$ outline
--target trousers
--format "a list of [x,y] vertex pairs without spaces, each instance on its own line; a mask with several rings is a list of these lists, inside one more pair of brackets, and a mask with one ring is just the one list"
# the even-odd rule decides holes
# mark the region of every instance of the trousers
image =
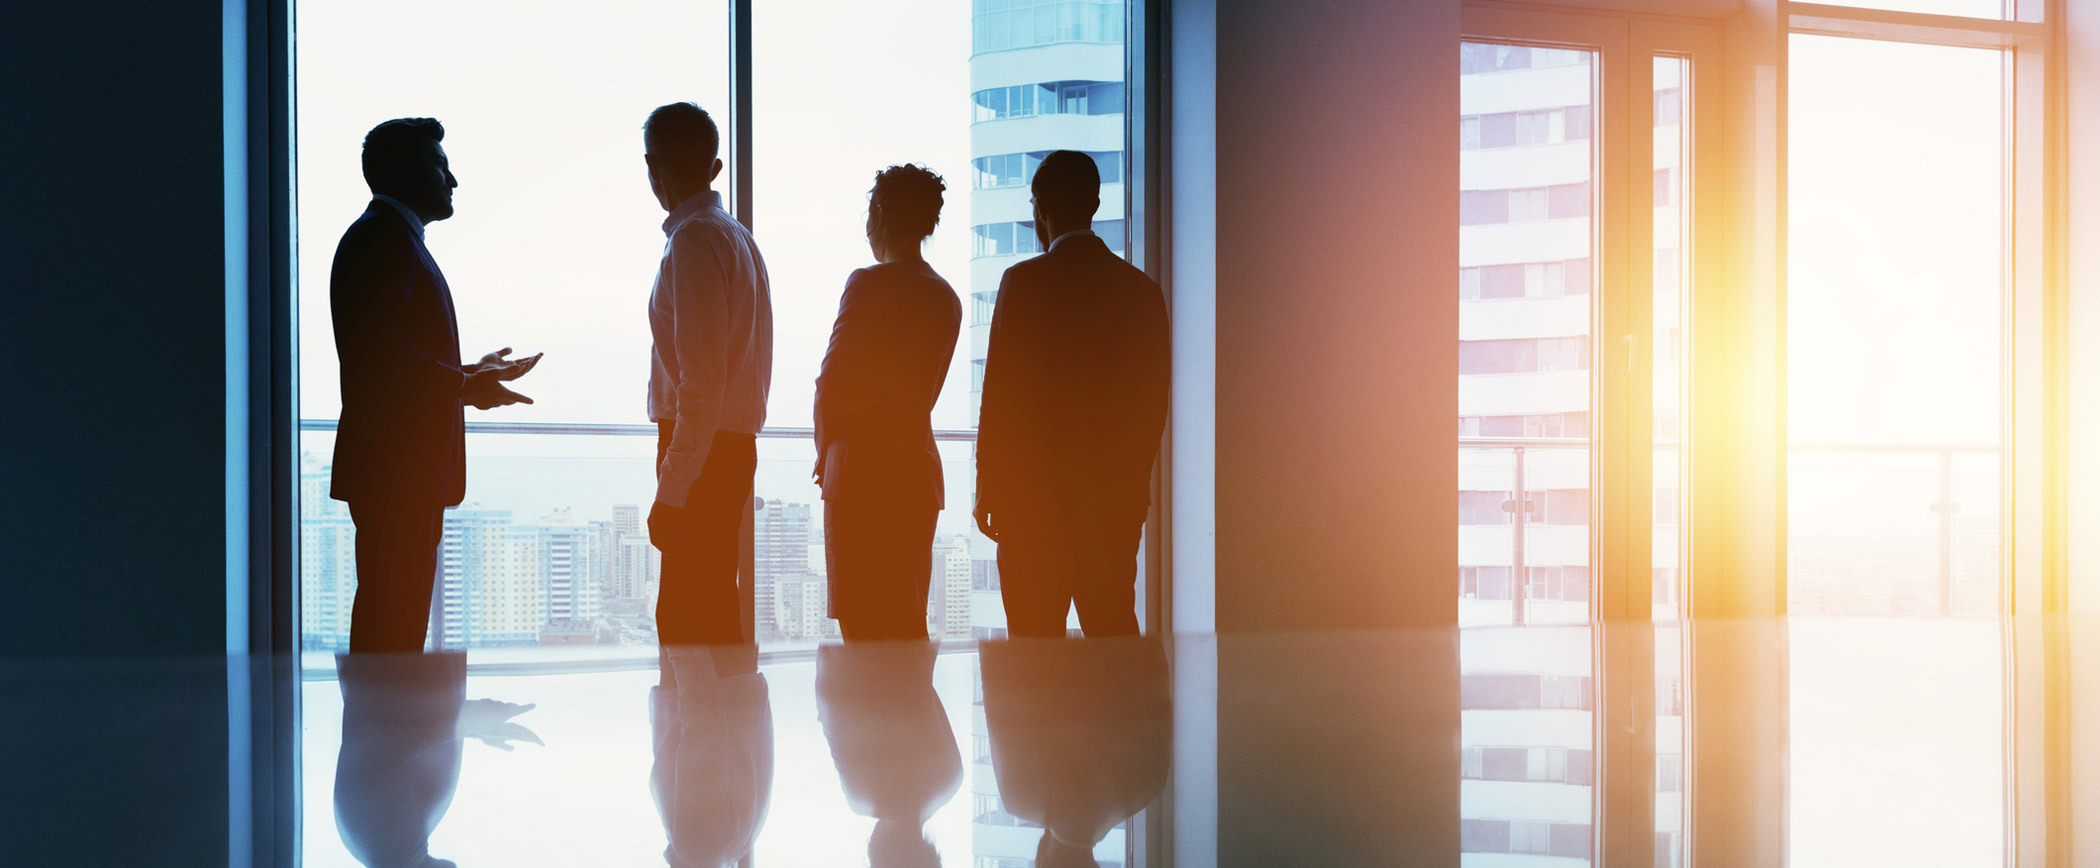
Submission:
[[[743,521],[753,510],[752,497],[756,460],[755,434],[717,431],[700,475],[689,489],[685,508],[675,510],[668,538],[652,541],[662,553],[661,578],[656,614],[659,643],[667,645],[734,644],[743,643],[739,579]],[[658,467],[670,445],[673,422],[659,422]]]

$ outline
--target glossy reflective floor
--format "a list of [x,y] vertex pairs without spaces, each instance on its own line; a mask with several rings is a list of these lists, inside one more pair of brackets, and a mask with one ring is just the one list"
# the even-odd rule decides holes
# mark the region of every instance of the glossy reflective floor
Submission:
[[[340,658],[292,683],[298,697],[291,841],[244,864],[330,866],[673,866],[1454,865],[1508,868],[1584,865],[1999,865],[2054,845],[2067,865],[2078,782],[2066,759],[2083,747],[2069,710],[2083,680],[2072,624],[1936,618],[1801,618],[1786,622],[1611,628],[1584,625],[1405,632],[982,643],[964,647],[877,643],[762,656],[747,647],[673,649],[671,689],[652,665],[600,660],[541,667],[515,654]],[[8,835],[0,864],[225,864],[225,745],[192,735],[227,720],[226,665],[64,661],[0,666]],[[124,858],[68,861],[83,835]]]

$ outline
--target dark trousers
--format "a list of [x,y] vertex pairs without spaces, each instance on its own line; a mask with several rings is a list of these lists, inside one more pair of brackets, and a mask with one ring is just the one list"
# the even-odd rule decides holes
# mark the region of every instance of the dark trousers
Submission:
[[927,639],[926,621],[932,573],[931,549],[939,510],[929,502],[915,504],[839,499],[824,502],[824,532],[830,616],[838,620],[843,639]]
[[[742,604],[738,586],[743,520],[753,512],[752,493],[756,463],[755,436],[717,431],[699,477],[689,489],[685,508],[675,510],[668,538],[653,541],[662,554],[661,581],[655,618],[660,645],[742,644]],[[659,468],[672,436],[672,422],[659,422]]]
[[995,525],[1000,535],[997,557],[1000,586],[1011,637],[1061,637],[1066,635],[1066,614],[1076,605],[1085,637],[1138,635],[1139,629],[1135,613],[1136,556],[1143,529],[1143,521],[1106,521],[1099,519],[1029,519]]
[[421,652],[425,643],[435,583],[444,507],[428,505],[404,505],[365,502],[349,504],[354,526],[357,579],[350,634],[350,652]]

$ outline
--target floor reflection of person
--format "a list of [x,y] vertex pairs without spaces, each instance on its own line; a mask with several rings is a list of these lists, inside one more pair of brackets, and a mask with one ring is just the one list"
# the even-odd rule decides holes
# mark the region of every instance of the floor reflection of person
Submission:
[[939,650],[934,643],[923,642],[864,642],[819,648],[816,674],[819,715],[848,803],[856,813],[876,819],[868,846],[870,868],[938,868],[940,855],[923,833],[923,825],[960,790],[963,768],[953,729],[931,681]]
[[774,762],[774,736],[767,680],[758,669],[755,645],[718,645],[714,646],[671,646],[663,649],[663,657],[675,670],[675,687],[651,687],[653,750],[650,787],[666,832],[665,861],[673,868],[713,868],[735,864],[750,852],[769,808]]
[[961,325],[961,304],[955,290],[925,262],[920,249],[939,221],[945,185],[939,176],[919,165],[896,165],[878,173],[868,198],[867,239],[877,263],[849,275],[815,390],[814,435],[818,457],[813,473],[822,489],[829,615],[837,619],[844,639],[925,639],[936,519],[944,504],[943,468],[930,421],[949,369]]
[[447,868],[454,863],[428,854],[429,838],[448,809],[458,783],[464,739],[475,738],[508,752],[512,741],[542,742],[530,729],[510,720],[535,706],[464,698],[465,653],[346,654],[338,657],[338,677],[343,699],[342,735],[334,786],[334,809],[340,837],[353,857],[370,868]]
[[1041,868],[1098,865],[1092,851],[1109,832],[1157,799],[1167,780],[1172,723],[1171,700],[1164,646],[1153,640],[1135,637],[1079,640],[1015,640],[980,645],[985,714],[998,793],[1005,813],[1043,826],[1035,864]]

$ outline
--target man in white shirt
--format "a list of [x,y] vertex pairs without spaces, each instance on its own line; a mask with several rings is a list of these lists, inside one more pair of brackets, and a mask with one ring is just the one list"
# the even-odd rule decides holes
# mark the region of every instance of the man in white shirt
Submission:
[[[706,112],[693,103],[673,103],[654,110],[643,127],[651,190],[669,215],[662,226],[668,238],[647,312],[654,341],[647,411],[659,427],[658,489],[648,520],[650,539],[664,555],[656,619],[662,645],[744,643],[738,582],[742,520],[752,509],[756,433],[763,427],[772,363],[772,315],[766,266],[749,232],[723,209],[720,195],[710,187],[721,170],[718,129]],[[672,666],[662,666],[664,687],[675,686]]]

